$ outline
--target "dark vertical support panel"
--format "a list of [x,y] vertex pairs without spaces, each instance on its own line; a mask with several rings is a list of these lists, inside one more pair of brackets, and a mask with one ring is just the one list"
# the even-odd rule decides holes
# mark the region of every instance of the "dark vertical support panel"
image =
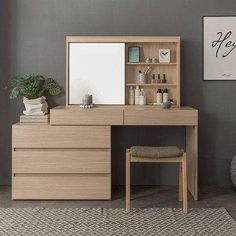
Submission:
[[0,63],[0,183],[5,185],[10,184],[10,178],[11,156],[11,129],[10,108],[10,103],[8,97],[8,89],[6,88],[8,80],[10,76],[10,0],[1,0],[0,3]]

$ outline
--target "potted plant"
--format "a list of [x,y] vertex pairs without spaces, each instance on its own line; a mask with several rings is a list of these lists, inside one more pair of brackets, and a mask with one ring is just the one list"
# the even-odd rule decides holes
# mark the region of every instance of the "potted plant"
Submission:
[[46,78],[41,75],[37,75],[32,74],[22,77],[12,77],[10,81],[10,99],[14,99],[22,96],[23,98],[23,102],[25,107],[25,111],[22,112],[26,115],[43,115],[47,113],[48,111],[48,106],[47,104],[45,95],[48,94],[53,95],[57,95],[61,93],[61,89],[55,80],[51,78]]

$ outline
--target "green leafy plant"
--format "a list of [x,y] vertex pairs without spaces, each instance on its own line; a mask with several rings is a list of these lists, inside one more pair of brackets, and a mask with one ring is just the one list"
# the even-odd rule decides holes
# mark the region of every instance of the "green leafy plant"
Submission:
[[58,95],[60,94],[62,90],[61,89],[55,80],[51,78],[46,78],[41,75],[37,75],[32,74],[22,77],[12,77],[10,81],[10,93],[9,95],[10,99],[14,99],[18,97],[23,96],[29,99],[33,99],[38,98],[46,94],[55,95],[53,96]]

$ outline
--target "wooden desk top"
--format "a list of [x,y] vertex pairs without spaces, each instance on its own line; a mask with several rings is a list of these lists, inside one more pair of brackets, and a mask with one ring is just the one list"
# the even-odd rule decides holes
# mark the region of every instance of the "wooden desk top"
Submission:
[[67,106],[58,106],[50,110],[73,110],[90,111],[107,109],[122,110],[142,110],[165,111],[169,112],[174,111],[184,111],[188,110],[197,111],[197,109],[190,107],[185,106],[181,107],[173,107],[169,109],[163,109],[159,106],[151,105],[96,105],[94,108],[90,109],[84,109],[79,107],[81,106],[77,105],[71,105]]
[[55,108],[51,109],[50,118],[50,124],[53,125],[180,125],[184,126],[197,125],[198,121],[198,112],[196,109],[189,107],[179,107],[181,108],[174,107],[170,109],[162,109],[161,107],[148,105],[143,106],[139,105],[98,105],[91,109],[83,109],[78,106],[80,105],[74,105],[70,106],[59,106]]

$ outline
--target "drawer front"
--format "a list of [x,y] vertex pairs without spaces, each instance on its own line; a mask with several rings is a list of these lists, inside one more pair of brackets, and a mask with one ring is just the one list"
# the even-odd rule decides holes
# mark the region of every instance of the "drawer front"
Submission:
[[52,109],[50,115],[50,124],[53,125],[123,125],[123,110],[121,109],[114,109],[106,108],[104,109],[100,108],[88,109],[72,108],[70,109]]
[[124,125],[160,125],[165,126],[172,125],[170,126],[177,125],[184,125],[182,126],[191,125],[197,125],[198,121],[198,114],[196,110],[165,110],[159,109],[161,110],[125,110],[124,115]]
[[86,150],[68,150],[64,149],[60,150],[34,150],[17,150],[13,152],[13,160],[12,165],[14,174],[19,173],[107,173],[107,174],[111,173],[110,149],[94,149]]
[[18,125],[14,125],[12,129],[13,148],[110,148],[110,126],[54,126],[39,124],[22,124]]
[[13,177],[12,190],[12,198],[15,199],[79,199],[111,199],[111,181],[110,174],[107,175],[17,175]]

